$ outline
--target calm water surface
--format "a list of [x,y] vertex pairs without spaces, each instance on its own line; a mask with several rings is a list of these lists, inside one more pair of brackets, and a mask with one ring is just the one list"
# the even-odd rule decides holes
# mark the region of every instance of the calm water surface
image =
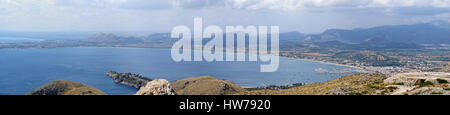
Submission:
[[241,86],[252,87],[270,85],[285,85],[299,82],[304,83],[321,82],[335,79],[343,75],[351,74],[352,73],[341,74],[319,73],[314,70],[320,68],[331,70],[334,69],[346,69],[347,67],[293,59],[281,58],[279,71],[271,73],[260,73],[260,63],[256,62],[184,62],[178,63],[172,61],[169,49],[133,48],[97,48],[89,47],[87,48],[67,48],[45,49],[0,49],[0,95],[6,95],[25,94],[32,90],[49,82],[55,80],[67,80],[79,82],[95,87],[109,94],[121,95],[122,94],[134,94],[137,90],[126,86],[114,83],[112,79],[106,76],[105,73],[111,70],[122,72],[129,72],[141,74],[150,78],[163,78],[171,81],[178,80],[190,77],[196,77],[206,75],[210,75],[220,79],[229,80]]

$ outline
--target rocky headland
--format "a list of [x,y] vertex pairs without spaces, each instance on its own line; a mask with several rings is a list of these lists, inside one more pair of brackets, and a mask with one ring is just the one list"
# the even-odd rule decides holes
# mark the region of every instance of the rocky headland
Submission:
[[106,75],[110,77],[114,80],[114,82],[130,86],[138,89],[142,87],[143,86],[145,86],[148,82],[152,81],[152,79],[141,76],[141,75],[129,73],[119,73],[114,71],[111,71],[106,73]]

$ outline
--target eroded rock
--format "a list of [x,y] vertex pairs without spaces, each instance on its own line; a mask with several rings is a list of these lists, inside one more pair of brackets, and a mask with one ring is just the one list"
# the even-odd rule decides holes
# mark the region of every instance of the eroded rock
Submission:
[[406,86],[415,86],[420,85],[425,82],[430,82],[434,84],[438,84],[440,83],[436,80],[439,79],[449,81],[450,81],[450,73],[432,72],[425,72],[421,73],[417,72],[418,73],[403,73],[395,75],[385,80],[384,83],[389,84],[402,84]]
[[175,91],[167,80],[163,79],[157,79],[150,82],[149,82],[144,86],[140,88],[140,90],[135,94],[138,95],[176,95],[176,93]]
[[447,95],[450,93],[450,91],[448,91],[448,81],[450,81],[450,73],[436,72],[418,72],[414,73],[403,73],[395,75],[385,80],[384,83],[390,86],[394,86],[399,88],[391,94],[394,95],[406,95],[404,94],[413,95],[438,95],[442,94]]

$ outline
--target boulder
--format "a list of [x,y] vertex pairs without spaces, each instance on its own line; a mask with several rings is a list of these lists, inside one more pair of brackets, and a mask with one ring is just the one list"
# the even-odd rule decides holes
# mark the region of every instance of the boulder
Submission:
[[139,91],[135,94],[138,95],[176,95],[176,93],[174,89],[171,86],[167,80],[163,79],[157,79],[147,83],[144,87],[141,87]]

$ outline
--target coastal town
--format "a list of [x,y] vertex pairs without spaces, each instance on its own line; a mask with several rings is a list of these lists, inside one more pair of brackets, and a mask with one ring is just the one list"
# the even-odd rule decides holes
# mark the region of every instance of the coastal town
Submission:
[[[279,55],[286,57],[296,59],[300,59],[304,60],[315,61],[323,63],[332,64],[351,67],[356,69],[348,70],[325,70],[321,68],[317,68],[316,70],[317,72],[328,73],[379,73],[383,74],[392,75],[399,73],[418,72],[425,72],[436,71],[436,67],[437,68],[445,68],[449,64],[433,63],[427,63],[427,61],[406,61],[400,62],[403,64],[396,66],[376,66],[375,67],[373,63],[367,63],[363,61],[359,60],[354,60],[342,58],[335,58],[334,59],[332,55],[325,54],[321,54],[317,53],[313,55],[309,55],[312,53],[305,55],[305,53],[297,53],[289,51],[284,51]],[[437,69],[438,72],[440,70],[438,69]]]

